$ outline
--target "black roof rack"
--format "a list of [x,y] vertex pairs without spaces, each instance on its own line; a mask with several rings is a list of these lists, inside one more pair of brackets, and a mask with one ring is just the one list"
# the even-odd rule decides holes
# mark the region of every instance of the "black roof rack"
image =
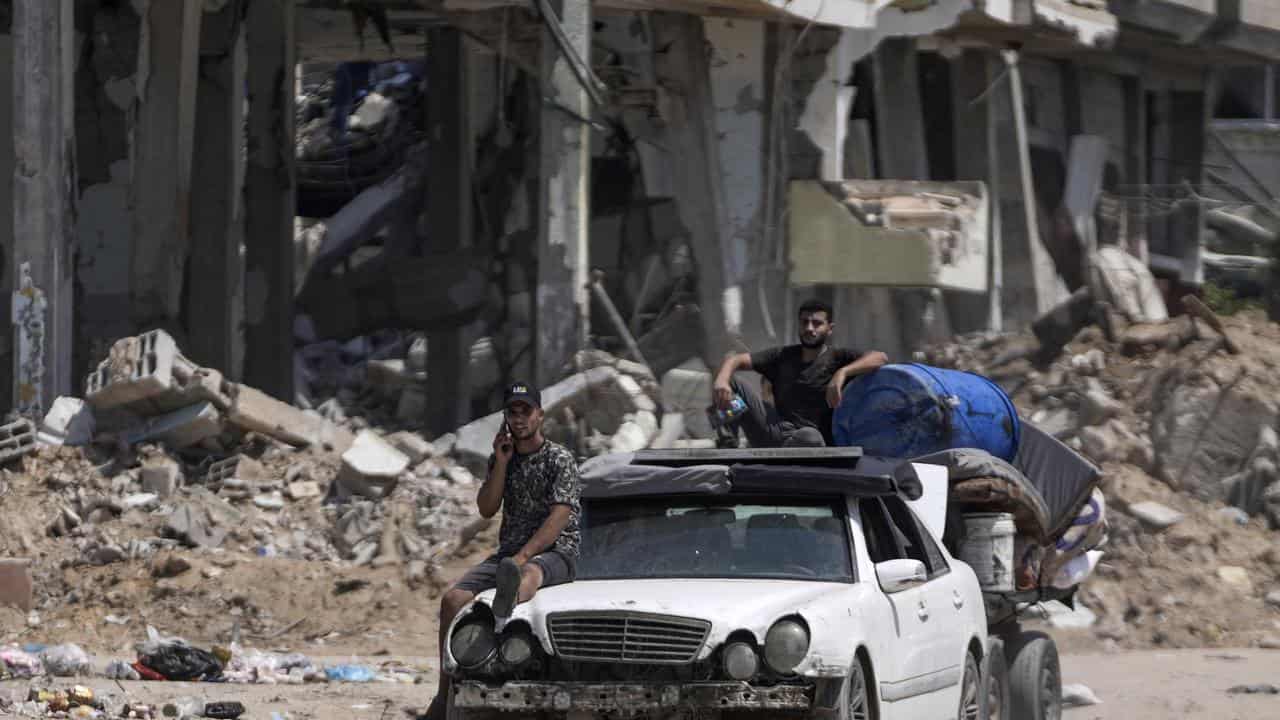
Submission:
[[678,467],[697,465],[733,465],[738,464],[761,465],[798,465],[843,468],[854,468],[864,455],[861,447],[831,447],[827,448],[763,448],[741,449],[680,449],[642,450],[635,452],[631,464],[638,465]]

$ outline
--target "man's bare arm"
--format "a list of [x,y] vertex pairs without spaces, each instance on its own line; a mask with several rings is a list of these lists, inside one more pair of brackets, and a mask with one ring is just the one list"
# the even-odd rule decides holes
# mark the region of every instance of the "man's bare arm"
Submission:
[[552,506],[548,517],[534,535],[514,557],[517,563],[522,565],[532,558],[551,547],[568,525],[572,517],[572,509],[569,505],[557,504]]
[[485,518],[491,518],[498,512],[502,504],[505,487],[505,480],[508,461],[498,458],[490,466],[488,474],[477,495],[477,508],[481,516]]
[[731,380],[734,373],[740,370],[753,370],[750,353],[738,353],[727,356],[723,362],[713,382],[713,400],[716,406],[722,410],[728,408],[732,397]]
[[863,354],[859,358],[837,370],[829,384],[826,392],[828,405],[833,409],[839,405],[842,398],[843,387],[850,379],[858,375],[873,371],[888,363],[888,357],[885,353],[878,351],[872,351]]

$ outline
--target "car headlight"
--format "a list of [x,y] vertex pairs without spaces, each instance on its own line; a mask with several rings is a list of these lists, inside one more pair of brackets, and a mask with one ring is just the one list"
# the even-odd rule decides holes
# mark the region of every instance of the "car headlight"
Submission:
[[764,653],[767,664],[775,671],[781,674],[790,674],[805,658],[809,649],[810,637],[806,628],[796,620],[785,619],[777,622],[770,628],[766,636]]
[[725,648],[723,654],[723,663],[725,672],[731,679],[743,681],[748,680],[756,675],[759,665],[759,659],[754,649],[745,642],[733,642]]
[[527,662],[533,656],[533,647],[531,638],[527,633],[519,632],[508,635],[502,642],[499,648],[499,656],[504,663],[511,666],[519,666]]
[[492,623],[484,619],[479,618],[461,623],[455,630],[450,640],[450,650],[455,660],[464,668],[475,667],[490,658],[495,650],[496,640]]

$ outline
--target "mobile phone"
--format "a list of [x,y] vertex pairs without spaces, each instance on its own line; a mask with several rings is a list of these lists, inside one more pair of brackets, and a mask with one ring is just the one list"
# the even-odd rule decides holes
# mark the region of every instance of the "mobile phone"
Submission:
[[511,438],[512,434],[509,424],[505,421],[504,421],[501,428],[501,432],[506,436],[506,442],[502,444],[505,450],[510,448],[512,444]]

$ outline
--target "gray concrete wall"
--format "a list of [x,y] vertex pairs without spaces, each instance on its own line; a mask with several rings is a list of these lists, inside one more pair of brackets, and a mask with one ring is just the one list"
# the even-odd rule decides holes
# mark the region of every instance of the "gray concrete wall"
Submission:
[[[0,33],[0,97],[6,100],[0,104],[0,137],[5,139],[0,145],[0,317],[4,318],[5,332],[0,333],[0,367],[7,369],[12,368],[12,335],[9,324],[12,281],[16,271],[13,265],[12,251],[14,244],[13,227],[13,184],[14,148],[11,139],[13,135],[13,106],[10,101],[13,91],[13,48],[12,35]],[[0,409],[6,410],[12,406],[12,382],[0,382]]]

